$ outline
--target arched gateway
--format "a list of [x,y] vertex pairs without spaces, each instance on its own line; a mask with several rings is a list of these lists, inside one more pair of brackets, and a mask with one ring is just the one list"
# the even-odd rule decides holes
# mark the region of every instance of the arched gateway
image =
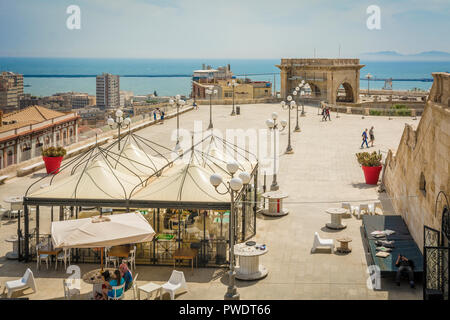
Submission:
[[359,97],[359,89],[360,69],[365,66],[359,63],[359,59],[281,59],[281,64],[276,66],[280,69],[281,85],[281,98],[286,98],[302,80],[310,84],[314,84],[314,91],[313,98],[321,100],[331,104],[338,102],[358,103]]

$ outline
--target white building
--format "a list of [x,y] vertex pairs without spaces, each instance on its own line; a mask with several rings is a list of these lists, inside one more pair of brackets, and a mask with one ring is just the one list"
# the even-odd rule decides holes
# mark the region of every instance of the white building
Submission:
[[98,107],[102,109],[113,108],[118,108],[120,105],[120,78],[118,75],[114,75],[106,73],[101,74],[103,75],[98,75],[96,79],[96,102]]

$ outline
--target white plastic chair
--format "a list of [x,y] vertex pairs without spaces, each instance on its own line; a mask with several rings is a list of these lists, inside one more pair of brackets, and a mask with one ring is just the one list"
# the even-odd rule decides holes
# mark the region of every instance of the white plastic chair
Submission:
[[7,297],[11,298],[13,292],[19,291],[28,288],[32,288],[35,293],[37,289],[34,277],[32,271],[28,268],[25,273],[24,276],[20,279],[6,282],[4,290],[8,290]]
[[332,253],[334,249],[334,240],[332,239],[322,239],[317,232],[315,232],[313,246],[311,251],[314,253],[318,247],[329,247]]
[[81,289],[78,282],[78,286],[76,283],[77,281],[74,279],[63,279],[63,281],[64,295],[66,300],[70,300],[75,296],[80,296]]
[[64,262],[64,266],[66,270],[67,268],[67,262],[68,262],[70,266],[70,261],[71,249],[69,248],[70,249],[65,249],[56,256],[55,266],[55,270],[57,270],[58,262],[58,261]]
[[112,263],[114,267],[115,268],[116,268],[119,262],[118,257],[109,256],[108,254],[110,247],[106,248],[105,249],[105,266],[108,267],[109,267],[109,264]]
[[360,205],[354,205],[356,206],[351,206],[353,214],[356,216],[357,216],[358,219],[360,219],[361,212],[361,208]]
[[361,204],[360,207],[360,211],[363,212],[363,210],[365,214],[370,214],[369,205],[367,204]]
[[135,262],[136,250],[136,246],[133,246],[135,247],[131,250],[130,251],[129,257],[128,257],[127,261],[130,265],[132,272],[136,267]]
[[180,289],[188,290],[186,281],[184,275],[185,274],[181,271],[173,270],[173,271],[169,280],[169,281],[162,285],[160,299],[162,299],[162,295],[166,292],[169,292],[171,300],[174,300],[175,292]]
[[349,214],[352,214],[353,213],[351,204],[347,202],[345,202],[341,204],[341,206],[342,208],[347,210]]
[[137,283],[138,273],[137,273],[134,278],[133,281],[132,285],[133,293],[134,300],[137,300],[138,295],[137,292],[138,288],[137,287]]
[[379,208],[383,213],[383,210],[382,205],[380,201],[376,201],[376,202],[369,204],[369,210],[371,214],[376,215],[377,213],[376,214],[376,209]]
[[21,213],[23,210],[23,204],[19,203],[11,203],[11,210],[9,212],[9,219],[18,217],[19,214],[23,214]]
[[[122,285],[118,286],[112,286],[112,288],[111,290],[113,291],[114,295],[113,297],[108,296],[108,299],[111,300],[120,300],[124,298],[125,288],[125,281]],[[121,288],[122,290],[122,292],[120,296],[117,296],[118,290],[119,292]]]
[[41,269],[40,268],[41,262],[44,261],[46,262],[47,269],[48,269],[50,261],[50,258],[48,254],[41,254],[40,255],[39,250],[42,246],[42,244],[38,244],[36,247],[36,256],[37,270]]

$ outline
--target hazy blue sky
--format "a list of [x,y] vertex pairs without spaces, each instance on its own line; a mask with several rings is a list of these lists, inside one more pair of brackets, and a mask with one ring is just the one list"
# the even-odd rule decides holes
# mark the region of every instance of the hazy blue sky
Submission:
[[[308,0],[130,0],[0,0],[0,56],[69,57],[187,58],[256,58],[311,57],[316,47],[317,57],[336,57],[341,44],[341,57],[356,56],[364,52],[395,50],[406,54],[432,50],[450,51],[450,0],[389,0],[383,1],[367,0]],[[73,3],[81,8],[81,30],[70,30],[66,28],[66,8]],[[366,10],[369,5],[378,5],[381,9],[381,30],[369,30],[366,26],[367,15]]]

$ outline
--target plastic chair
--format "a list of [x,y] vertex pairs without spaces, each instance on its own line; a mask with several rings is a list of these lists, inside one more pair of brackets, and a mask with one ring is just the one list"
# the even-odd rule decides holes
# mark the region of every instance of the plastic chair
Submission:
[[115,268],[116,268],[119,262],[118,257],[109,256],[108,254],[110,247],[106,248],[105,249],[105,267],[109,267],[109,264],[112,263],[114,267]]
[[162,285],[161,291],[162,290],[161,294],[160,299],[162,299],[162,295],[166,292],[169,292],[171,300],[174,300],[175,292],[180,289],[188,290],[186,281],[183,272],[175,270],[173,270],[173,271],[169,280],[169,281]]
[[131,251],[130,249],[130,254],[127,260],[127,261],[130,265],[132,272],[136,268],[135,261],[136,251],[136,247],[135,245]]
[[64,266],[66,270],[67,268],[67,262],[68,260],[70,266],[70,261],[71,249],[69,248],[70,249],[65,249],[57,255],[55,263],[55,270],[56,270],[58,265],[58,261],[64,262]]
[[79,298],[80,294],[81,290],[80,291],[79,280],[78,282],[78,286],[76,283],[77,281],[74,279],[63,279],[63,281],[64,295],[66,300],[71,300],[73,296],[78,296]]
[[365,214],[370,214],[369,205],[367,204],[361,204],[360,207],[360,211],[363,212],[363,210]]
[[41,262],[44,261],[46,262],[47,269],[48,269],[50,261],[50,258],[48,254],[41,254],[40,255],[39,250],[42,246],[42,244],[38,244],[36,247],[36,256],[37,270],[41,269],[40,268]]
[[334,240],[332,239],[322,239],[317,232],[315,232],[314,237],[313,247],[311,251],[314,253],[318,247],[329,247],[332,253],[334,249]]
[[351,204],[347,202],[345,202],[341,204],[341,207],[347,210],[349,214],[352,214],[353,213]]
[[37,292],[37,288],[35,282],[34,276],[31,270],[28,268],[25,273],[23,277],[20,279],[6,282],[4,290],[8,290],[7,297],[11,298],[13,292],[19,291],[24,289],[27,288],[32,288],[34,292]]
[[358,219],[360,219],[361,212],[361,208],[360,205],[354,205],[356,206],[351,206],[353,214],[356,216],[357,216]]
[[[112,286],[112,290],[114,294],[114,296],[112,297],[108,296],[108,299],[111,300],[120,300],[124,298],[124,294],[125,290],[124,291],[125,285],[125,281],[122,285],[118,286]],[[121,294],[119,295],[117,295],[120,290],[121,290]]]
[[134,300],[137,300],[138,295],[137,292],[138,288],[137,290],[137,283],[138,273],[137,273],[134,278],[133,281],[132,286],[133,292],[133,296]]

